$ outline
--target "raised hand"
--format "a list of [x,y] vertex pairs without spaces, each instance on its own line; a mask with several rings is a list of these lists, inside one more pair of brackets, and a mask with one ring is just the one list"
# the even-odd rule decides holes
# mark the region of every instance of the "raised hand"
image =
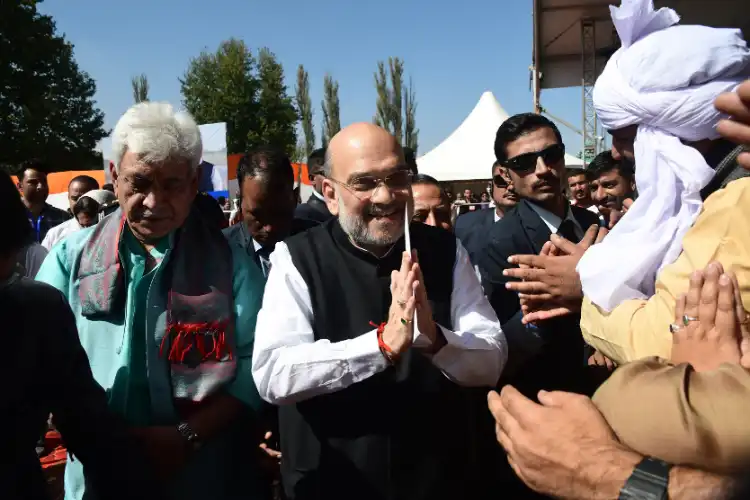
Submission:
[[403,252],[401,267],[398,271],[391,271],[391,288],[392,299],[387,323],[383,331],[382,340],[389,348],[393,356],[397,357],[411,347],[414,333],[414,326],[413,321],[416,304],[415,292],[420,284],[417,278],[419,272],[418,264],[412,262],[412,256],[407,252]]
[[556,235],[552,235],[551,241],[543,247],[540,255],[517,255],[509,257],[509,262],[518,265],[518,268],[504,270],[505,276],[521,279],[521,282],[508,282],[505,287],[519,293],[524,323],[533,323],[570,314],[580,309],[583,294],[576,266],[585,251],[594,243],[600,241],[606,234],[606,230],[592,225],[587,231],[580,243],[574,244],[566,239]]
[[696,271],[692,274],[688,292],[677,299],[675,311],[675,322],[672,326],[673,338],[671,361],[675,364],[688,363],[697,371],[709,371],[717,368],[723,363],[739,364],[742,356],[741,346],[744,311],[741,306],[737,307],[738,290],[733,275],[725,273],[720,263],[712,262],[702,271]]
[[[728,114],[732,117],[732,120],[721,120],[717,127],[717,131],[725,138],[738,144],[750,145],[750,79],[739,86],[735,92],[722,94],[715,100],[715,105],[718,110]],[[737,159],[739,164],[745,168],[750,170],[750,153],[745,152],[739,155]]]

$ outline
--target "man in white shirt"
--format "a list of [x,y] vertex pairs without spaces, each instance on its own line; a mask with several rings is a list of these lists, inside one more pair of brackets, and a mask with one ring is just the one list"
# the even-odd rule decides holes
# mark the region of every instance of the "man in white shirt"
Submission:
[[[68,186],[69,213],[72,217],[74,206],[81,196],[90,191],[99,189],[99,183],[92,177],[84,175],[80,175],[72,179]],[[68,235],[82,228],[74,215],[72,218],[50,229],[40,244],[48,251],[58,242]]]
[[[411,175],[398,142],[388,132],[372,124],[361,123],[347,127],[333,138],[327,151],[322,192],[335,218],[276,245],[256,330],[252,372],[261,396],[279,407],[283,484],[288,499],[377,500],[395,498],[426,500],[461,498],[467,491],[466,475],[471,472],[466,394],[459,386],[495,386],[507,358],[507,346],[495,314],[484,296],[465,249],[450,232],[415,222],[405,229],[406,206],[411,194]],[[406,252],[406,236],[418,255]]]

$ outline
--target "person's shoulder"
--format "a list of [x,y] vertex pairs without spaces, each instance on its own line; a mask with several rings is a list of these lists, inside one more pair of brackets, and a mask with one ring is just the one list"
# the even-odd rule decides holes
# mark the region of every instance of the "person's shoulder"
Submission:
[[60,209],[50,204],[46,204],[45,210],[49,213],[57,217],[63,218],[65,220],[71,219],[72,217],[68,211]]
[[301,233],[316,227],[320,225],[321,223],[317,221],[306,218],[301,218],[295,216],[292,221],[291,236]]
[[222,229],[222,233],[226,239],[230,242],[237,242],[242,233],[240,223],[238,223],[233,225],[226,228]]
[[33,304],[33,307],[38,310],[48,312],[52,308],[59,308],[66,305],[66,301],[64,295],[56,288],[49,284],[26,277],[22,277],[13,285],[12,289],[14,296],[23,297],[25,303]]
[[[571,210],[574,217],[580,223],[585,223],[584,232],[589,226],[594,225],[599,225],[599,218],[597,214],[588,209],[581,208],[576,206],[570,206]],[[580,224],[583,226],[584,224]]]
[[455,223],[458,228],[459,225],[464,226],[475,224],[473,223],[484,218],[488,216],[487,214],[492,212],[495,209],[484,209],[480,210],[467,212],[458,216]]

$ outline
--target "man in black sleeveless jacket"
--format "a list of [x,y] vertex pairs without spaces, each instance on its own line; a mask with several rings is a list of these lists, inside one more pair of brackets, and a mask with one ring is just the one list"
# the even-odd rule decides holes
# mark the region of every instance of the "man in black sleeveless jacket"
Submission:
[[370,124],[355,124],[341,131],[328,145],[323,192],[336,218],[277,245],[273,254],[262,310],[258,317],[252,372],[262,398],[279,406],[282,458],[282,480],[289,499],[427,500],[464,498],[473,485],[467,475],[471,466],[468,408],[462,386],[492,386],[497,382],[507,357],[507,347],[497,318],[484,295],[465,250],[449,232],[417,223],[410,224],[410,243],[419,253],[406,253],[405,223],[411,176],[397,141],[387,131]]

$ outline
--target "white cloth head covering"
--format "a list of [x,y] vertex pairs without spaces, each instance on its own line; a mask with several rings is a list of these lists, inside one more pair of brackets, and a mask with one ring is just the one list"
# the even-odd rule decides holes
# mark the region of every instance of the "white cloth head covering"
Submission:
[[110,191],[101,189],[93,190],[88,192],[81,196],[81,198],[87,197],[92,199],[102,206],[106,205],[118,199],[117,198],[116,195]]
[[656,277],[661,268],[675,261],[682,249],[682,238],[698,216],[702,206],[700,191],[715,173],[699,152],[681,142],[718,138],[715,128],[721,116],[712,103],[721,92],[733,90],[750,75],[750,53],[739,30],[710,28],[703,26],[677,26],[680,17],[672,9],[664,8],[654,11],[652,0],[623,0],[621,7],[610,6],[612,18],[623,46],[612,56],[596,83],[593,94],[597,115],[606,129],[615,130],[638,124],[635,142],[636,181],[639,197],[601,244],[591,247],[580,260],[578,270],[585,295],[608,312],[624,300],[650,297],[654,292]]

